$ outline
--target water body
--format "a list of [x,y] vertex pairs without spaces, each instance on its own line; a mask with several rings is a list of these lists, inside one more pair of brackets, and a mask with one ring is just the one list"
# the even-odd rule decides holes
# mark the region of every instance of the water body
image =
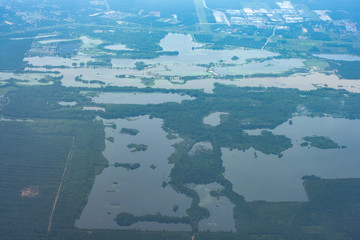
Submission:
[[93,98],[92,97],[92,101],[96,103],[109,104],[140,104],[144,105],[149,104],[160,104],[168,102],[175,102],[179,103],[185,100],[192,100],[196,98],[187,95],[183,95],[170,93],[100,93],[99,95]]
[[74,101],[69,102],[63,101],[58,101],[58,104],[62,106],[74,106],[78,103]]
[[128,48],[124,45],[122,44],[115,44],[113,45],[108,45],[104,47],[106,49],[115,51],[126,50],[133,50]]
[[[302,184],[301,177],[307,175],[315,175],[324,178],[356,178],[360,177],[360,163],[359,159],[360,153],[359,143],[360,139],[360,120],[335,119],[328,117],[324,118],[294,117],[292,126],[287,122],[270,131],[276,134],[281,134],[285,135],[291,139],[294,146],[290,149],[283,152],[283,158],[273,155],[266,155],[258,151],[251,149],[244,151],[233,150],[222,148],[222,158],[225,169],[225,177],[233,183],[233,190],[244,196],[247,201],[259,200],[274,201],[307,201],[308,199]],[[348,148],[342,149],[330,149],[326,150],[314,148],[302,147],[300,145],[303,141],[301,138],[314,135],[321,136],[327,136],[340,145],[344,145]],[[260,131],[249,131],[253,134],[258,134]]]
[[44,44],[48,44],[62,42],[67,42],[76,40],[78,39],[52,39],[48,40],[42,40],[37,43]]
[[197,151],[202,150],[208,150],[212,151],[213,149],[213,147],[211,143],[209,142],[198,142],[194,144],[188,154],[190,155],[194,155]]
[[54,83],[52,81],[48,82],[40,82],[38,81],[47,77],[47,76],[58,77],[61,75],[54,73],[36,73],[38,72],[30,73],[16,73],[4,72],[0,72],[0,82],[1,82],[5,84],[7,80],[11,78],[15,79],[16,83],[22,85],[49,85]]
[[32,39],[38,39],[52,37],[56,37],[57,35],[58,34],[54,34],[44,35],[40,34],[34,37],[17,38],[9,38],[12,40],[17,40]]
[[272,73],[283,73],[295,68],[299,68],[304,67],[303,60],[301,59],[274,59],[261,62],[250,62],[250,63],[237,66],[233,66],[225,67],[218,66],[214,68],[215,72],[221,75],[229,75],[250,74],[261,73],[265,74]]
[[102,43],[103,43],[103,41],[99,39],[90,38],[86,36],[82,36],[78,39],[82,40],[83,44],[82,48],[91,48],[96,46]]
[[[87,62],[91,59],[85,55],[78,55],[71,59],[67,59],[58,57],[48,57],[42,58],[38,57],[26,58],[24,60],[35,66],[43,66],[47,65],[56,66],[67,66],[71,68],[57,68],[51,69],[53,71],[59,71],[63,77],[61,81],[64,86],[85,87],[101,87],[101,84],[89,84],[75,81],[75,77],[81,75],[84,80],[97,80],[105,82],[107,86],[114,86],[123,87],[130,86],[142,88],[147,87],[141,82],[141,78],[148,77],[155,77],[156,79],[153,88],[180,89],[204,89],[205,92],[211,93],[215,82],[226,84],[232,84],[237,86],[262,87],[297,88],[301,90],[311,90],[320,87],[328,87],[338,89],[344,89],[351,92],[360,92],[360,80],[350,80],[340,79],[334,75],[329,76],[321,73],[301,74],[297,74],[287,77],[248,78],[235,80],[215,79],[211,78],[182,82],[171,82],[167,80],[161,79],[161,76],[196,76],[200,75],[204,76],[209,75],[205,67],[198,66],[197,64],[207,64],[210,62],[219,62],[221,59],[225,63],[237,64],[233,67],[219,67],[215,68],[216,72],[223,75],[230,74],[250,74],[257,73],[282,72],[295,67],[301,67],[303,64],[301,59],[292,59],[288,60],[278,59],[274,59],[263,62],[252,62],[246,65],[246,59],[276,56],[276,54],[265,50],[248,50],[241,48],[222,50],[215,50],[200,48],[204,46],[193,41],[191,35],[177,34],[169,34],[161,40],[160,45],[167,51],[179,51],[179,55],[175,56],[163,56],[153,59],[112,59],[113,68],[72,68],[73,63]],[[136,61],[143,61],[151,66],[141,71],[134,69]],[[100,44],[99,40],[90,39],[86,37],[81,37],[84,42],[90,41],[89,45],[93,46]],[[116,75],[122,75],[135,76],[135,78],[117,78]],[[234,55],[238,56],[240,60],[232,61],[231,59]],[[45,69],[37,68],[33,70],[48,71]]]
[[221,115],[224,115],[229,113],[223,112],[215,112],[213,113],[212,113],[207,116],[203,119],[203,123],[206,124],[213,126],[216,126],[220,124],[221,122]]
[[360,56],[345,54],[314,54],[314,56],[321,58],[329,59],[333,60],[348,61],[360,61]]
[[[170,33],[161,40],[160,45],[164,51],[177,51],[180,53],[176,56],[162,56],[155,60],[161,63],[165,62],[169,63],[174,62],[189,64],[187,63],[197,64],[215,62],[217,62],[221,60],[238,64],[245,62],[246,59],[255,58],[265,58],[279,55],[278,54],[264,50],[257,50],[253,49],[249,50],[242,48],[238,48],[222,50],[216,50],[201,48],[204,45],[195,42],[191,35],[187,34],[182,34]],[[238,56],[240,58],[235,62],[230,59],[234,56]]]
[[[122,59],[113,59],[112,64],[118,67],[124,66],[128,67],[133,65],[137,61],[142,61],[148,64],[161,64],[165,65],[170,64],[181,64],[185,65],[204,64],[221,61],[239,64],[244,63],[246,59],[257,58],[264,58],[276,56],[279,54],[264,50],[238,48],[221,50],[215,50],[203,48],[203,44],[196,43],[190,34],[185,34],[169,33],[159,42],[164,51],[178,51],[179,54],[174,56],[168,56],[164,55],[154,59],[140,59],[136,60]],[[234,56],[238,56],[240,58],[235,62],[230,59]]]
[[1,117],[0,120],[0,121],[4,121],[9,122],[9,121],[14,122],[12,121],[21,122],[35,122],[34,120],[30,119],[10,119]]
[[97,111],[101,111],[105,112],[105,108],[93,106],[87,106],[83,107],[83,110]]
[[194,190],[198,193],[200,197],[200,201],[199,206],[209,209],[210,214],[209,218],[201,220],[199,223],[199,231],[211,231],[215,232],[219,231],[234,232],[236,231],[235,226],[233,215],[233,209],[235,205],[231,203],[227,197],[222,196],[217,198],[210,195],[210,191],[220,191],[224,187],[217,183],[213,183],[209,184],[199,184],[201,185],[190,184],[186,186]]
[[[169,186],[163,187],[162,182],[167,182],[173,165],[168,163],[168,158],[174,151],[172,145],[181,139],[171,140],[166,138],[167,133],[162,128],[163,121],[159,119],[151,119],[147,116],[142,116],[138,118],[103,120],[104,124],[109,127],[105,127],[106,138],[114,137],[114,141],[110,141],[106,140],[106,148],[103,153],[110,165],[101,174],[97,176],[89,197],[88,202],[79,219],[76,221],[75,226],[79,228],[92,229],[128,229],[182,231],[191,231],[190,226],[185,224],[162,224],[154,222],[140,222],[127,227],[122,227],[116,224],[114,219],[120,212],[127,212],[137,216],[159,213],[166,216],[186,216],[186,209],[190,207],[191,199],[181,194],[179,194]],[[131,152],[127,145],[132,143],[148,145],[148,150],[140,152]],[[125,168],[111,166],[116,163],[138,163],[141,165],[138,169],[132,170],[126,170]],[[139,129],[139,133],[135,136],[120,133],[122,128]],[[173,205],[178,205],[179,209],[175,213],[173,210]],[[116,129],[112,128],[113,124],[116,124]]]
[[34,57],[30,57],[24,58],[24,61],[27,61],[29,65],[30,64],[34,66],[61,66],[72,67],[73,62],[75,62],[72,59],[59,57],[48,56],[42,57],[36,56]]

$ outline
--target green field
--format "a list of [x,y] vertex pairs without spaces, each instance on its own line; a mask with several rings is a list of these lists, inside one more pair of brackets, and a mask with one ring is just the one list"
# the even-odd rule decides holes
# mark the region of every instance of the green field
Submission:
[[210,26],[207,24],[209,24],[206,12],[206,9],[204,5],[202,0],[194,0],[194,2],[197,14],[199,21],[199,23],[201,31],[205,32],[209,32],[210,30]]

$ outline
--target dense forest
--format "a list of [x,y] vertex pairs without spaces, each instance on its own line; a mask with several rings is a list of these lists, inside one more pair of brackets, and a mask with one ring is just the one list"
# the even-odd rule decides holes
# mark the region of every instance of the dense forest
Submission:
[[[149,239],[158,238],[156,232],[146,234],[135,231],[108,231],[94,230],[91,235],[85,231],[74,228],[74,222],[79,216],[86,203],[89,192],[96,175],[108,165],[102,154],[105,142],[104,127],[101,122],[93,121],[96,115],[106,118],[123,118],[147,114],[153,117],[164,119],[164,129],[172,133],[177,133],[188,141],[175,145],[176,151],[168,160],[174,164],[171,175],[170,187],[192,198],[191,207],[187,210],[188,218],[181,219],[150,215],[131,218],[131,221],[144,221],[148,219],[170,222],[185,222],[190,224],[194,232],[198,231],[198,222],[210,215],[207,209],[199,206],[199,197],[195,191],[186,187],[187,182],[196,184],[219,182],[225,189],[215,194],[228,197],[235,205],[234,216],[237,233],[196,233],[197,239],[221,238],[226,239],[236,239],[242,236],[251,239],[258,239],[266,235],[287,239],[294,234],[300,238],[315,239],[314,236],[323,236],[329,239],[342,239],[345,233],[356,237],[355,225],[330,228],[338,221],[330,216],[326,223],[322,218],[314,218],[309,224],[307,219],[315,215],[308,209],[318,208],[312,194],[319,194],[335,184],[342,184],[343,180],[322,181],[314,185],[312,179],[304,181],[310,200],[309,204],[291,203],[246,202],[243,197],[232,191],[232,184],[224,178],[220,147],[225,147],[242,150],[253,148],[264,153],[280,155],[285,150],[292,146],[291,140],[282,135],[275,135],[269,131],[264,131],[259,135],[248,135],[243,130],[262,128],[272,129],[285,122],[296,112],[299,105],[305,106],[312,116],[323,116],[324,114],[355,119],[360,117],[359,108],[354,107],[359,103],[359,94],[344,94],[343,90],[321,89],[315,91],[281,90],[274,88],[240,88],[231,86],[217,85],[213,95],[198,91],[176,90],[197,98],[179,103],[167,103],[155,105],[133,105],[97,104],[89,102],[89,98],[80,93],[79,89],[65,88],[56,84],[51,86],[12,87],[7,93],[11,100],[2,110],[2,115],[11,118],[31,119],[35,122],[1,122],[3,143],[1,153],[7,161],[3,162],[2,177],[13,178],[12,185],[2,184],[1,192],[14,192],[2,200],[2,218],[13,216],[2,229],[8,239],[23,239],[23,234],[27,234],[27,239],[66,239],[70,238],[103,239],[136,239],[140,238]],[[50,236],[46,230],[48,221],[55,194],[71,143],[71,137],[75,137],[73,157],[69,164],[60,197],[55,211],[53,225]],[[227,113],[219,126],[210,126],[203,123],[203,118],[209,114],[218,111]],[[201,150],[192,155],[186,154],[197,141],[210,141],[214,150]],[[191,233],[168,233],[161,233],[164,239],[188,239]],[[16,221],[18,213],[24,218],[23,233],[16,230],[10,220]],[[104,107],[107,111],[95,113],[82,110],[82,106],[94,105]],[[314,226],[320,224],[324,230],[317,235],[307,227],[301,227],[305,223]],[[41,211],[27,206],[41,206],[42,215],[37,215],[37,221],[32,221],[32,211]],[[68,101],[76,101],[77,105],[73,107],[63,106],[56,103],[64,99]],[[135,89],[111,87],[100,91],[134,91]],[[346,221],[356,221],[358,215],[351,216],[344,211],[342,217]],[[139,131],[135,129],[121,128],[121,133],[135,135]],[[127,165],[115,164],[132,170],[138,168],[137,164]],[[350,204],[345,199],[341,208],[354,206],[356,199]],[[30,196],[21,198],[21,192],[30,188]],[[357,181],[345,181],[350,190]],[[135,91],[153,92],[158,90],[146,88]],[[142,144],[135,144],[131,147],[144,149]],[[336,201],[333,196],[325,195],[329,201]],[[47,164],[51,164],[53,173],[49,174]],[[334,212],[321,212],[325,216]],[[39,162],[28,161],[35,157]],[[353,192],[342,192],[344,196]],[[318,139],[304,139],[313,142]],[[289,218],[294,218],[288,226]],[[24,224],[30,221],[35,225]],[[33,101],[26,101],[31,97]],[[45,202],[40,204],[35,201]]]

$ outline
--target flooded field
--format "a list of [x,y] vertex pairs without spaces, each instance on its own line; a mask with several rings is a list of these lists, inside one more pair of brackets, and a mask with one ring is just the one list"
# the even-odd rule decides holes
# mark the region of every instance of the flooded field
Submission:
[[[360,177],[359,169],[360,163],[358,156],[360,156],[360,151],[358,144],[360,137],[360,120],[354,120],[326,118],[294,117],[292,126],[286,122],[271,131],[275,134],[281,134],[290,138],[294,146],[283,152],[282,159],[275,155],[266,155],[258,151],[251,149],[244,151],[232,150],[225,148],[222,149],[222,158],[225,169],[225,177],[233,183],[233,190],[244,196],[247,201],[259,200],[274,201],[307,201],[308,199],[302,184],[301,178],[306,175],[315,175],[322,178],[351,178]],[[314,135],[321,136],[326,136],[340,145],[344,145],[347,148],[327,149],[323,149],[304,147],[299,145],[304,142],[301,138]],[[260,134],[261,130],[253,130],[247,132],[255,135]]]
[[122,44],[115,44],[113,45],[108,45],[104,47],[106,49],[115,51],[124,50],[132,50],[128,48],[124,45]]
[[[95,39],[84,36],[80,38],[83,42],[82,52],[70,59],[58,57],[28,57],[24,59],[30,66],[25,70],[50,71],[43,66],[52,66],[51,71],[58,71],[63,77],[62,82],[63,86],[86,87],[116,86],[123,87],[128,86],[142,88],[147,87],[141,79],[152,79],[153,83],[151,87],[155,88],[176,89],[202,89],[206,92],[212,93],[214,83],[231,84],[243,87],[264,87],[297,88],[301,90],[311,90],[321,87],[328,87],[336,89],[343,89],[353,92],[360,92],[360,80],[353,80],[339,79],[336,75],[314,72],[307,74],[296,74],[286,77],[262,77],[250,78],[245,75],[257,74],[284,73],[292,69],[304,67],[303,59],[263,59],[276,56],[279,54],[263,50],[251,50],[240,48],[221,50],[208,49],[202,44],[196,43],[190,35],[170,33],[161,40],[160,45],[164,51],[178,51],[178,55],[170,56],[165,55],[152,59],[124,59],[111,57],[112,67],[100,67],[94,68],[86,67],[86,63],[94,60],[87,55],[86,51],[90,49],[96,49],[98,45],[104,42],[99,39]],[[341,55],[321,54],[317,57],[353,61],[358,60],[360,57],[349,55]],[[218,78],[214,79],[214,75],[220,76],[233,75],[242,75],[246,77],[232,80]],[[124,45],[118,44],[104,46],[110,50],[126,50]],[[140,61],[148,66],[142,70],[135,69],[135,63]],[[193,75],[199,79],[185,81],[180,78]],[[206,66],[210,63],[214,63],[215,67],[210,71]],[[81,77],[84,82],[75,81],[75,77]],[[103,82],[103,84],[89,82],[94,80]],[[236,61],[232,60],[235,55],[238,59]],[[83,63],[84,67],[78,67]],[[57,68],[61,66],[68,68]]]
[[[177,34],[169,33],[165,38],[161,40],[160,45],[164,51],[177,51],[180,53],[176,56],[163,56],[156,60],[161,63],[167,62],[170,63],[174,63],[174,62],[186,64],[192,63],[193,64],[201,64],[213,62],[217,62],[221,60],[224,62],[229,62],[239,64],[244,63],[246,59],[261,58],[273,57],[279,54],[263,50],[255,50],[253,49],[249,50],[241,48],[237,48],[224,50],[215,50],[203,48],[203,44],[196,43],[191,35]],[[232,56],[237,56],[239,58],[236,62],[231,60]]]
[[179,103],[185,100],[192,100],[196,98],[187,95],[183,95],[170,93],[101,93],[97,96],[92,98],[92,101],[96,103],[109,104],[140,104],[144,105],[149,104],[160,104],[168,102],[175,102]]
[[63,101],[59,101],[58,104],[62,106],[74,106],[78,103],[74,101],[70,102]]
[[102,43],[103,43],[103,41],[99,39],[96,39],[85,36],[81,36],[80,39],[81,41],[82,39],[83,44],[82,48],[86,49],[87,48],[92,48]]
[[223,66],[225,67],[218,66],[214,68],[214,72],[220,75],[233,75],[252,74],[259,73],[264,74],[275,73],[283,73],[295,68],[299,68],[304,67],[303,60],[299,59],[274,59],[261,62],[252,62],[247,64],[236,66]]
[[[87,204],[81,215],[80,219],[76,221],[76,227],[90,229],[96,228],[105,229],[124,229],[161,230],[165,229],[170,231],[175,230],[188,231],[192,230],[189,225],[181,224],[162,224],[155,222],[140,222],[127,227],[122,227],[116,224],[114,220],[118,213],[125,212],[130,213],[136,216],[159,213],[166,216],[186,216],[186,209],[190,207],[191,199],[181,194],[179,194],[169,186],[163,186],[163,182],[167,182],[172,166],[167,159],[175,149],[171,146],[180,140],[168,140],[166,137],[167,133],[162,130],[162,120],[158,119],[151,119],[147,116],[137,117],[138,118],[123,119],[103,120],[104,124],[108,126],[105,130],[107,139],[113,139],[106,141],[106,148],[103,154],[109,162],[110,166],[105,169],[96,179]],[[134,152],[126,146],[132,143],[143,144],[149,147],[146,151],[140,151]],[[128,163],[132,164],[139,163],[140,167],[134,170],[128,170],[122,167],[115,167],[115,163]],[[121,133],[122,128],[135,129],[139,132],[135,135]],[[175,211],[173,209],[176,204],[179,210]],[[115,129],[111,126],[116,125]]]
[[214,112],[216,113],[212,113],[204,118],[203,121],[204,124],[207,124],[211,126],[216,126],[220,124],[221,122],[221,116],[229,113],[223,112]]
[[42,40],[37,43],[44,44],[49,44],[61,42],[66,42],[75,40],[77,39],[52,39],[48,40]]
[[203,184],[197,185],[191,184],[187,186],[194,190],[198,193],[200,197],[200,201],[199,206],[203,207],[208,209],[210,213],[210,217],[199,222],[199,231],[209,231],[218,232],[216,231],[234,232],[236,231],[235,226],[233,215],[233,209],[235,205],[231,203],[229,199],[223,196],[219,197],[214,197],[210,195],[210,191],[221,191],[224,187],[216,183],[209,184]]
[[348,61],[360,61],[360,56],[345,54],[314,54],[314,56],[321,58],[329,59],[333,60]]
[[46,81],[47,77],[59,77],[60,75],[56,73],[35,73],[37,72],[31,73],[16,73],[4,72],[0,72],[0,84],[4,84],[10,79],[18,84],[23,85],[49,85],[53,84],[53,81]]

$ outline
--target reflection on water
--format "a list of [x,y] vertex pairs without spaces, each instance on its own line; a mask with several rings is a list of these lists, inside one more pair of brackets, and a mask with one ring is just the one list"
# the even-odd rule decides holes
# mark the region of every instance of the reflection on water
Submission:
[[84,105],[83,110],[97,111],[101,111],[105,112],[105,108],[93,106],[85,106]]
[[117,51],[122,50],[133,50],[128,48],[124,45],[122,44],[116,44],[114,45],[108,45],[104,47],[105,49]]
[[199,184],[201,185],[190,184],[186,186],[194,190],[198,193],[200,197],[200,201],[199,206],[209,209],[210,214],[209,218],[201,220],[199,223],[199,231],[236,231],[234,222],[233,213],[234,204],[231,203],[229,199],[223,196],[219,197],[214,197],[210,195],[211,191],[218,191],[223,190],[223,186],[219,184],[215,183],[209,184]]
[[211,143],[209,142],[198,142],[194,144],[191,149],[188,153],[190,155],[194,155],[197,151],[204,150],[208,150],[212,151],[213,149],[213,147]]
[[314,56],[322,58],[334,60],[349,61],[360,61],[360,57],[358,56],[346,54],[314,54]]
[[191,35],[178,34],[170,33],[164,37],[161,41],[160,46],[166,51],[177,51],[180,53],[175,56],[162,56],[155,60],[155,62],[166,63],[173,63],[194,64],[198,64],[222,61],[230,62],[234,62],[230,59],[234,56],[237,56],[239,58],[236,62],[237,64],[245,62],[246,59],[255,58],[264,58],[271,57],[279,55],[278,54],[264,50],[248,50],[240,48],[221,50],[216,50],[201,48],[204,44],[195,43]]
[[[290,138],[294,146],[290,149],[283,152],[283,157],[263,154],[252,149],[244,151],[232,150],[222,147],[222,158],[225,169],[225,177],[233,183],[233,190],[242,195],[249,201],[256,200],[279,201],[304,201],[308,200],[304,189],[302,183],[301,177],[307,175],[315,175],[324,178],[347,178],[360,177],[360,163],[359,159],[360,153],[360,149],[358,145],[360,138],[360,120],[354,120],[327,118],[294,117],[292,126],[287,122],[271,131],[275,134],[283,134]],[[321,136],[327,136],[340,145],[344,145],[348,148],[342,149],[331,149],[325,150],[314,148],[301,147],[302,137],[314,135]],[[252,135],[258,132],[251,131]]]
[[299,68],[304,67],[303,60],[293,58],[295,59],[274,59],[261,62],[253,62],[245,64],[238,66],[230,66],[224,67],[218,66],[214,68],[215,72],[221,75],[234,75],[262,73],[262,74],[279,73],[283,73],[295,68]]
[[229,113],[223,112],[215,112],[208,115],[209,116],[204,117],[203,122],[205,124],[211,125],[212,126],[216,126],[220,124],[221,122],[221,115],[224,115]]
[[171,93],[112,93],[106,92],[108,93],[101,93],[95,97],[91,100],[96,103],[109,104],[160,104],[168,102],[175,102],[179,103],[185,100],[192,100],[196,98],[187,95],[183,95]]
[[[276,56],[278,54],[264,50],[249,50],[241,48],[218,50],[207,49],[201,44],[194,42],[191,35],[169,33],[163,38],[160,44],[165,51],[178,51],[179,55],[171,56],[164,55],[153,59],[129,59],[111,58],[112,68],[89,68],[83,67],[72,68],[73,64],[78,67],[82,63],[94,60],[81,53],[71,59],[56,57],[33,57],[23,59],[29,63],[40,68],[29,68],[25,70],[49,71],[42,66],[48,65],[53,66],[66,66],[70,68],[53,68],[52,71],[58,71],[63,77],[61,81],[63,86],[86,87],[100,87],[104,86],[133,87],[143,88],[147,86],[142,83],[141,78],[152,78],[154,82],[153,88],[180,89],[203,89],[206,93],[211,93],[215,83],[230,84],[249,87],[264,87],[297,88],[301,90],[311,90],[320,87],[326,87],[338,89],[344,89],[351,92],[360,92],[360,80],[352,80],[340,79],[335,75],[327,75],[322,73],[298,74],[286,77],[248,78],[232,80],[211,78],[211,74],[203,64],[218,63],[214,69],[215,73],[222,75],[233,74],[237,75],[261,73],[280,73],[295,68],[303,67],[303,59],[274,59],[263,61],[252,61],[247,64],[246,59],[258,59]],[[208,78],[185,81],[175,78],[178,76],[210,76]],[[102,42],[97,39],[91,39],[83,36],[84,45],[95,46]],[[106,85],[78,82],[74,80],[78,76],[87,81],[95,80],[104,82]],[[142,61],[149,66],[143,70],[139,71],[134,68],[137,61]],[[343,60],[358,60],[358,56],[344,55],[334,55]],[[335,57],[332,55],[317,55],[324,57]],[[230,60],[235,56],[239,57],[237,61]],[[115,48],[123,48],[116,45],[109,45]],[[165,79],[170,77],[170,81]]]
[[[166,137],[167,133],[161,129],[162,120],[158,119],[151,119],[147,116],[135,118],[127,119],[102,120],[106,126],[105,131],[107,140],[112,137],[113,141],[106,141],[106,148],[103,154],[109,162],[110,166],[105,169],[99,176],[97,176],[86,206],[75,226],[80,228],[119,229],[164,230],[174,230],[191,231],[190,225],[180,224],[161,224],[154,222],[141,222],[134,224],[129,227],[122,227],[117,225],[114,219],[120,212],[127,212],[137,216],[159,213],[166,216],[186,216],[186,209],[190,207],[191,199],[183,195],[176,192],[168,185],[163,187],[163,182],[168,182],[171,169],[173,165],[168,163],[168,158],[175,149],[171,145],[181,140],[168,140]],[[139,152],[131,152],[127,145],[132,143],[148,145],[148,150]],[[140,163],[140,168],[133,170],[112,166],[116,163]],[[139,129],[139,133],[135,136],[120,133],[122,128]],[[173,210],[174,205],[179,205],[177,212]],[[115,123],[116,129],[113,128]]]
[[77,103],[78,102],[72,101],[69,102],[65,101],[58,101],[58,104],[62,106],[75,106]]

